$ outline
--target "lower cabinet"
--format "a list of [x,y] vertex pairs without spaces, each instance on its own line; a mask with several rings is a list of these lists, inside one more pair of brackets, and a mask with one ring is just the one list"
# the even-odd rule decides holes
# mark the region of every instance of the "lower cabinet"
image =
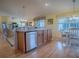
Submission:
[[17,31],[17,35],[15,36],[17,36],[17,40],[16,45],[17,45],[17,49],[24,52],[26,51],[25,48],[26,50],[25,43],[26,45],[25,38],[26,33],[25,32],[21,32]]
[[43,45],[51,41],[52,39],[52,31],[50,30],[38,30],[37,33],[37,43],[38,47]]
[[47,41],[50,42],[52,39],[52,31],[50,30],[51,29],[47,30],[48,34],[47,33],[48,37]]
[[47,30],[44,30],[44,44],[46,44],[48,39],[48,34]]
[[39,46],[43,45],[43,38],[44,40],[43,34],[43,30],[38,30],[37,33],[37,45]]
[[52,31],[50,30],[36,30],[38,31],[31,32],[27,33],[29,32],[16,31],[17,36],[16,34],[16,41],[15,39],[16,43],[15,45],[18,46],[16,48],[19,50],[24,52],[24,53],[30,50],[31,49],[36,48],[34,47],[39,47],[47,43],[52,40]]

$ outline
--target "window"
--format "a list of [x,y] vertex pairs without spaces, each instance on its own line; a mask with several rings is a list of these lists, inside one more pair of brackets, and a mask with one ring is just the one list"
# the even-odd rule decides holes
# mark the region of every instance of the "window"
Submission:
[[45,21],[43,20],[37,20],[36,23],[36,27],[39,28],[45,27]]
[[67,29],[72,28],[79,28],[79,18],[77,18],[70,20],[70,18],[63,17],[65,18],[60,18],[58,22],[58,31],[62,32],[63,31],[67,31]]

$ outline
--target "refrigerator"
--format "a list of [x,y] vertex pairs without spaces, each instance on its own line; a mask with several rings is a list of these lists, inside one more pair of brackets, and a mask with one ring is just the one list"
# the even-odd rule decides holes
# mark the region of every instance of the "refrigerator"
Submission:
[[26,32],[26,51],[29,51],[37,47],[37,32]]

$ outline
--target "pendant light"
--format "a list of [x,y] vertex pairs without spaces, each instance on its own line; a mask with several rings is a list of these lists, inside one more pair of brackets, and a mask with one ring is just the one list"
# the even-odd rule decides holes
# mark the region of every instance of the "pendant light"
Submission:
[[73,12],[75,15],[75,4],[76,0],[72,0],[73,4]]
[[79,17],[78,17],[75,15],[76,11],[76,7],[75,6],[76,0],[72,0],[73,6],[73,14],[71,18],[70,19],[70,20],[74,20],[78,18],[79,18]]

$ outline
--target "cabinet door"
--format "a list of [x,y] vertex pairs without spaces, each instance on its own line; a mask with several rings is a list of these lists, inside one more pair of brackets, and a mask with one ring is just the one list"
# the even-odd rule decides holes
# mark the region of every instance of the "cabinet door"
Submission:
[[38,30],[37,33],[37,45],[39,46],[43,45],[43,38],[44,40],[43,35],[43,30]]
[[47,30],[44,30],[44,44],[47,43],[48,36],[47,35]]
[[52,31],[50,30],[48,30],[48,41],[51,41],[52,39]]

